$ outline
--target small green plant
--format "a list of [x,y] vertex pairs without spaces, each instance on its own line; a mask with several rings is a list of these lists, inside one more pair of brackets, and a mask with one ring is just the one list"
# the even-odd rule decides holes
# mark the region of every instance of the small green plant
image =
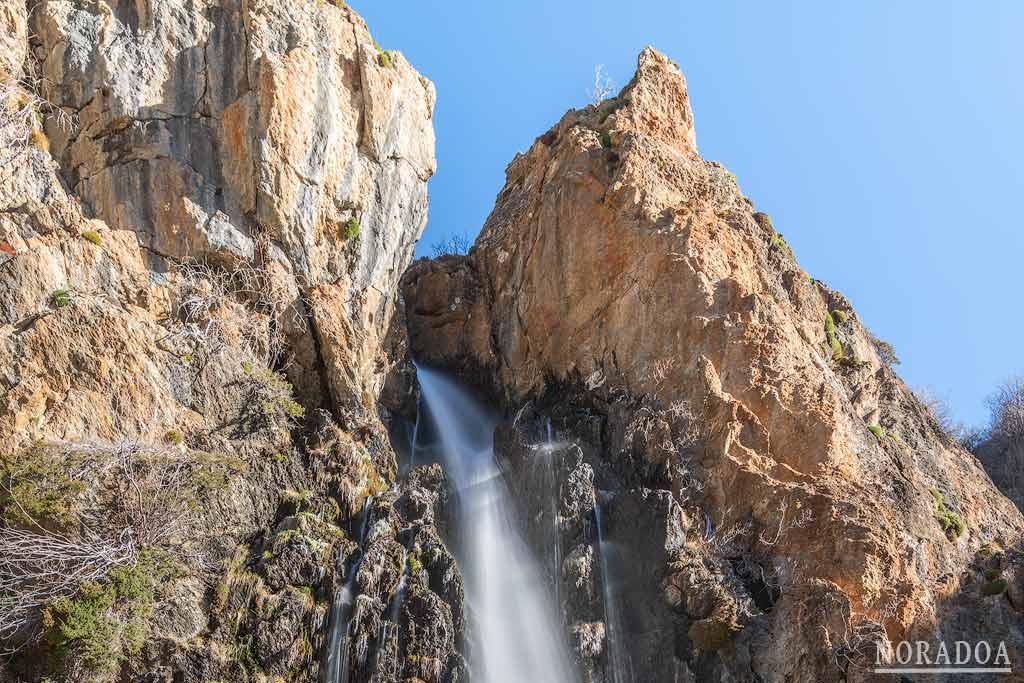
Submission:
[[603,148],[608,149],[612,147],[612,140],[611,135],[609,131],[603,131],[600,135],[600,141]]
[[843,357],[843,351],[842,346],[838,338],[836,331],[835,323],[831,312],[827,312],[825,317],[824,324],[827,339],[832,350],[832,358],[835,360],[841,360]]
[[420,549],[417,547],[408,555],[408,562],[409,572],[412,576],[418,574],[423,568]]
[[1007,589],[1009,584],[1006,579],[998,578],[1000,579],[992,580],[982,585],[981,590],[981,594],[985,596],[1002,595]]
[[887,342],[869,334],[869,339],[876,351],[881,361],[888,366],[899,365],[900,361],[896,355],[893,346]]
[[843,324],[847,323],[849,319],[849,315],[846,311],[840,310],[836,310],[831,312],[834,320],[837,324]]
[[102,246],[102,238],[99,233],[93,230],[86,230],[81,233],[81,237],[87,241],[97,246]]
[[181,445],[184,441],[184,437],[182,433],[175,429],[171,429],[164,434],[163,440],[165,444],[175,446]]
[[880,442],[886,438],[887,434],[885,429],[879,425],[875,424],[868,425],[869,430]]
[[1001,570],[994,568],[989,568],[984,571],[985,580],[989,581],[993,581],[999,578],[1001,574]]
[[164,553],[154,550],[142,550],[134,566],[115,567],[104,581],[84,581],[76,595],[56,598],[44,610],[42,616],[43,637],[63,661],[73,652],[78,660],[94,674],[110,675],[126,657],[139,651],[144,643],[148,620],[153,612],[160,587],[167,581],[180,575],[180,568]]
[[72,464],[53,449],[40,446],[18,451],[6,456],[0,455],[0,481],[5,483],[0,489],[0,520],[8,525],[30,527],[40,524],[46,527],[65,528],[75,524],[79,511],[79,497],[86,489],[85,484],[70,474]]
[[344,225],[344,236],[346,240],[352,240],[358,238],[360,234],[360,222],[354,217],[350,217]]
[[243,370],[249,377],[249,400],[245,403],[249,409],[255,409],[266,422],[273,423],[282,418],[288,422],[303,417],[305,410],[303,406],[294,400],[292,394],[293,388],[283,374],[277,373],[267,368],[255,368],[252,363],[243,363]]
[[936,489],[928,489],[936,504],[935,516],[949,539],[954,540],[963,534],[966,529],[966,525],[960,515],[950,510],[945,504],[943,495]]
[[71,290],[62,288],[61,288],[54,291],[51,295],[50,302],[53,307],[58,309],[69,306],[72,302],[73,295]]
[[384,50],[374,41],[374,46],[377,50],[379,63],[382,67],[389,68],[393,67],[393,51]]
[[299,491],[288,489],[281,490],[281,496],[283,501],[299,505],[307,504],[313,499],[314,495],[312,491],[304,489]]
[[793,256],[792,249],[779,233],[773,233],[771,239],[771,245],[777,247],[792,257]]

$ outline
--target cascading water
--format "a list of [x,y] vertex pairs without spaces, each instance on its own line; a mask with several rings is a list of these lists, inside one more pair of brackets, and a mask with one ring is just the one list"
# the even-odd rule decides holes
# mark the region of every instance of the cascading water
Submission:
[[600,501],[593,506],[598,540],[598,552],[600,563],[606,633],[605,640],[608,644],[608,659],[609,675],[605,678],[612,683],[629,683],[633,682],[631,659],[622,646],[620,614],[615,592],[614,582],[610,568],[613,552],[613,545],[605,539]]
[[575,679],[561,629],[537,564],[516,529],[507,491],[493,456],[492,445],[493,421],[469,395],[448,379],[431,370],[417,368],[422,397],[439,437],[444,464],[458,491],[460,543],[457,552],[467,588],[467,602],[476,617],[478,652],[474,654],[475,680],[490,683],[568,683]]
[[[330,683],[347,683],[349,675],[349,647],[348,626],[354,602],[354,584],[363,556],[363,551],[373,497],[369,496],[366,500],[360,519],[359,545],[349,569],[348,579],[336,595],[331,610],[329,626],[330,631],[326,667],[325,682]],[[340,576],[343,569],[340,552],[337,570]]]
[[[389,604],[384,618],[381,622],[377,643],[378,643],[375,666],[375,670],[379,672],[383,670],[383,664],[382,659],[388,651],[387,645],[389,638],[397,638],[400,609],[407,590],[407,578],[410,570],[408,553],[405,552],[403,562],[403,569],[396,592]],[[397,646],[392,652],[397,656]]]
[[547,541],[550,548],[551,562],[551,576],[554,589],[555,605],[561,608],[560,579],[562,561],[561,544],[561,531],[559,521],[558,503],[559,499],[557,468],[556,460],[559,449],[564,448],[565,444],[558,443],[554,441],[551,419],[547,419],[545,423],[546,440],[540,449],[543,459],[544,474],[543,483],[547,500],[549,504],[548,515],[550,520],[549,537]]

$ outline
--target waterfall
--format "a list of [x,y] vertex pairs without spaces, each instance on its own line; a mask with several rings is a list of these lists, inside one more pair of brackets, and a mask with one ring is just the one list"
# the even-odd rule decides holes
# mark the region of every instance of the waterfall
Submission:
[[383,670],[382,658],[387,652],[389,638],[395,638],[393,655],[396,659],[392,661],[397,669],[397,663],[398,649],[397,638],[399,627],[400,610],[407,590],[407,579],[410,569],[408,552],[403,552],[403,568],[396,591],[389,604],[386,612],[381,622],[377,643],[376,660],[373,668],[378,674]]
[[416,465],[416,450],[418,445],[418,441],[420,421],[420,412],[418,409],[417,412],[410,445],[410,461],[409,465],[410,469]]
[[619,609],[616,599],[613,580],[610,568],[613,550],[612,544],[605,539],[600,502],[596,502],[594,508],[595,523],[598,541],[598,552],[601,570],[601,579],[606,633],[604,638],[608,648],[607,658],[610,675],[605,678],[612,683],[631,683],[634,679],[632,673],[632,664],[628,652],[624,651],[621,635],[622,632]]
[[564,444],[555,444],[550,417],[545,422],[546,439],[542,450],[544,457],[545,476],[544,480],[545,494],[549,504],[550,530],[550,537],[548,541],[551,547],[552,570],[551,575],[554,592],[554,600],[557,608],[561,614],[560,580],[562,559],[561,544],[561,534],[558,505],[559,497],[559,483],[557,473],[556,453]]
[[[363,556],[363,551],[373,497],[369,496],[365,501],[360,520],[359,545],[354,554],[354,560],[351,564],[345,583],[336,593],[330,614],[328,647],[325,679],[326,683],[347,683],[350,671],[349,660],[350,641],[348,627],[354,601],[354,584]],[[343,553],[339,551],[336,571],[340,577],[344,569]]]
[[437,372],[417,367],[422,397],[438,434],[445,469],[458,490],[458,520],[460,540],[456,551],[466,584],[466,602],[476,617],[478,652],[474,654],[475,681],[486,683],[567,683],[576,680],[564,641],[564,635],[538,565],[518,533],[508,494],[492,454],[493,421],[483,408],[464,391]]

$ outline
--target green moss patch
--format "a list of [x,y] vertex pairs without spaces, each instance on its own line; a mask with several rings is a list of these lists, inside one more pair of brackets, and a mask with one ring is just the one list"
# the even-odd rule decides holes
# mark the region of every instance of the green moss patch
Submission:
[[832,356],[833,360],[839,360],[843,358],[844,353],[840,342],[837,335],[835,324],[832,312],[827,312],[824,321],[824,326],[827,340],[832,350]]
[[966,529],[966,525],[961,516],[947,507],[944,501],[943,495],[936,489],[928,489],[936,503],[935,516],[949,539],[954,540],[963,534]]

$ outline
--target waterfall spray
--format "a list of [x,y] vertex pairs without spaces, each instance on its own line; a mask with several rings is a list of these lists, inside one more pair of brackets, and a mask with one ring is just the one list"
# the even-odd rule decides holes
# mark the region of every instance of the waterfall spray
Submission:
[[436,372],[417,367],[422,396],[440,439],[443,462],[458,491],[458,522],[462,543],[456,549],[467,585],[467,602],[477,617],[479,651],[473,662],[476,672],[472,680],[486,683],[565,683],[576,680],[564,641],[564,636],[537,564],[516,529],[508,493],[493,457],[492,440],[494,422],[481,407],[460,388]]

